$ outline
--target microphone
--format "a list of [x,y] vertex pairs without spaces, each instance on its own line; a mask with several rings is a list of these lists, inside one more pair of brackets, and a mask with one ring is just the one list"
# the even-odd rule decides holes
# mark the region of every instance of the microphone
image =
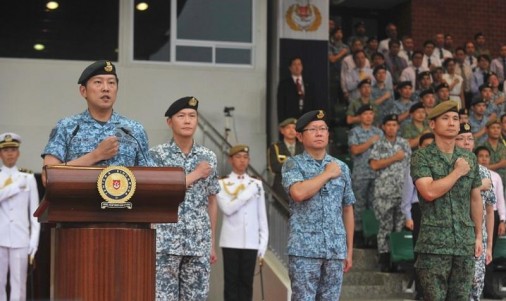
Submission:
[[131,132],[130,130],[124,127],[120,127],[121,130],[127,135],[131,137],[135,140],[138,145],[140,149],[140,151],[146,163],[146,167],[149,163],[149,161],[148,161],[143,149],[140,143],[137,139]]
[[71,134],[70,139],[69,139],[67,144],[66,145],[64,161],[65,165],[67,165],[67,160],[69,148],[73,139],[76,135],[78,132],[80,128],[80,127],[79,123],[75,128]]

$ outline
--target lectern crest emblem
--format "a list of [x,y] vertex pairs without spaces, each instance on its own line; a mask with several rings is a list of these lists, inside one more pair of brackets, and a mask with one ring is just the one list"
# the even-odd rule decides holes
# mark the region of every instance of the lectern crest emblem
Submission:
[[103,169],[98,178],[97,182],[97,186],[100,194],[105,201],[101,203],[101,209],[110,208],[125,208],[132,209],[132,203],[127,201],[134,195],[136,187],[136,180],[134,175],[128,168],[120,166],[110,166]]

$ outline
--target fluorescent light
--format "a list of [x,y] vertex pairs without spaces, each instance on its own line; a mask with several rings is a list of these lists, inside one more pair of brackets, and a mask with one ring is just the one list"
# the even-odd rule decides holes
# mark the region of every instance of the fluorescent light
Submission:
[[148,9],[148,4],[145,2],[141,2],[136,5],[136,9],[140,11],[143,11]]
[[59,6],[58,2],[54,1],[49,1],[46,5],[47,8],[51,10],[57,9]]
[[34,44],[33,48],[38,51],[43,51],[45,49],[45,45],[44,44],[36,43],[38,44]]

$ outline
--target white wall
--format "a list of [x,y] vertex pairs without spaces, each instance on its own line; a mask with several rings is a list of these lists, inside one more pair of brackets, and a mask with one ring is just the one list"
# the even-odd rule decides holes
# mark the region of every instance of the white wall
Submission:
[[[192,95],[200,100],[199,111],[220,131],[224,132],[224,115],[223,110],[225,106],[234,106],[235,125],[240,143],[250,144],[252,151],[252,164],[259,171],[265,170],[266,130],[265,126],[266,114],[266,43],[267,27],[266,14],[267,4],[257,0],[254,14],[256,22],[254,56],[254,66],[250,68],[191,66],[132,62],[124,55],[129,53],[127,38],[120,39],[120,62],[116,63],[119,80],[119,91],[115,109],[119,113],[141,122],[147,130],[151,146],[164,142],[171,137],[163,115],[170,104],[179,97]],[[83,69],[92,62],[21,59],[0,59],[0,132],[11,131],[20,134],[24,140],[21,146],[21,157],[17,165],[40,172],[42,162],[40,154],[48,139],[49,133],[58,120],[66,116],[81,112],[86,108],[86,101],[79,95],[77,80]],[[120,23],[129,24],[129,11],[122,8]],[[123,26],[121,35],[128,35]]]

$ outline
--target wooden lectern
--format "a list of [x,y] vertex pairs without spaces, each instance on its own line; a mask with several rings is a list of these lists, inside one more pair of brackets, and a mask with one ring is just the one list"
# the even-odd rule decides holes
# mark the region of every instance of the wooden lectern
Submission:
[[135,191],[130,199],[131,208],[108,208],[102,209],[101,204],[104,200],[99,192],[97,181],[105,167],[47,166],[43,169],[47,180],[45,197],[35,214],[40,222],[55,223],[51,236],[51,300],[73,300],[88,301],[117,300],[126,301],[155,300],[155,230],[151,228],[151,223],[170,223],[177,222],[178,206],[184,200],[185,190],[185,174],[183,168],[161,167],[128,167],[134,176],[136,184]]

